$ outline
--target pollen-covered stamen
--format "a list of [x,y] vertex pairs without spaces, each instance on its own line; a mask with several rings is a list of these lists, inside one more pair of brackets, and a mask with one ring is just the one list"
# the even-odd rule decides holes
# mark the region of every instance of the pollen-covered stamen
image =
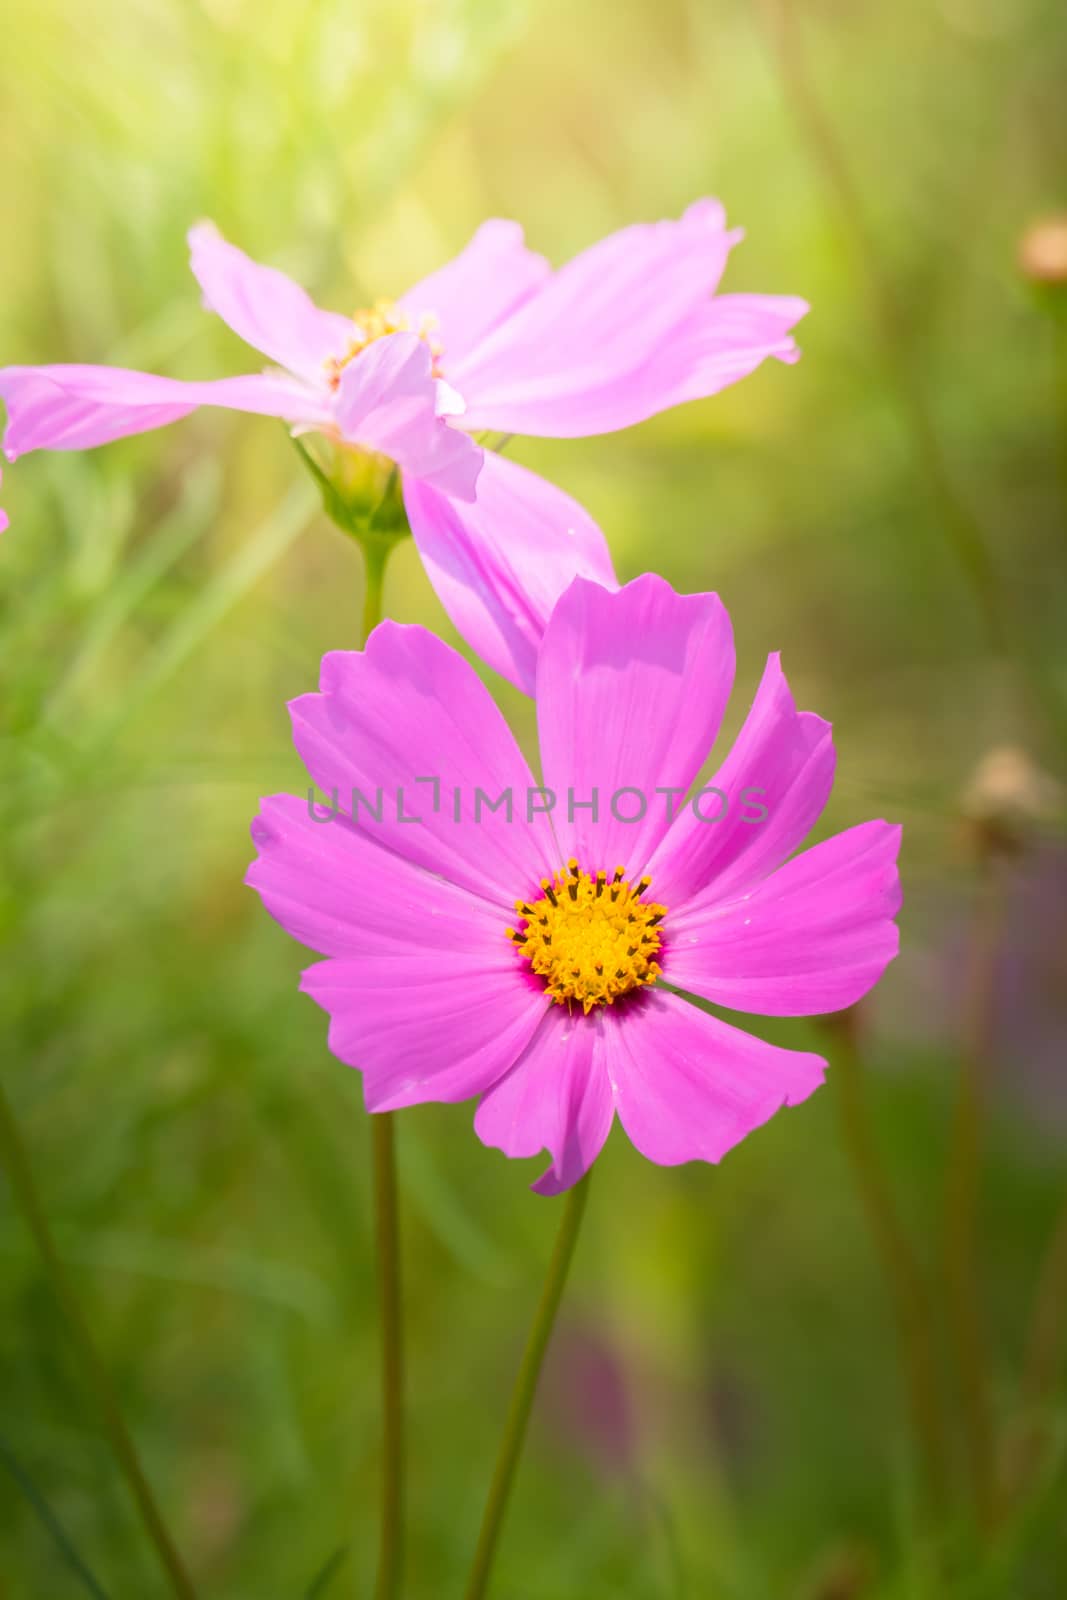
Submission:
[[397,332],[415,332],[428,346],[432,359],[432,375],[438,378],[443,376],[441,365],[444,352],[443,345],[437,336],[438,318],[432,313],[423,313],[415,318],[388,299],[379,299],[372,308],[359,310],[354,317],[354,336],[343,356],[329,358],[326,364],[331,388],[339,386],[341,373],[347,365],[378,339]]
[[655,982],[662,972],[655,958],[662,946],[660,926],[667,908],[642,899],[652,880],[645,875],[631,887],[620,865],[610,879],[604,869],[588,875],[573,857],[554,879],[541,879],[542,900],[516,901],[515,907],[524,925],[507,930],[507,936],[545,982],[546,991],[557,1004],[580,1002],[586,1015],[598,1004],[611,1004],[622,995]]

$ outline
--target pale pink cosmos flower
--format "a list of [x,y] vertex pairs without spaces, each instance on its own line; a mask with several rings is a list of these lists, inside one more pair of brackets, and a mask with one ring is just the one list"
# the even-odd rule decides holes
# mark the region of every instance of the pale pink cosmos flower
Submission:
[[405,510],[428,575],[456,627],[483,659],[528,691],[532,686],[537,646],[552,605],[575,575],[615,585],[604,536],[583,508],[562,490],[474,441],[484,430],[568,438],[623,429],[676,404],[716,392],[754,370],[767,356],[793,362],[798,352],[788,331],[808,309],[800,298],[714,292],[740,232],[727,230],[720,203],[704,199],[677,220],[632,226],[602,240],[557,271],[525,247],[518,223],[486,221],[458,256],[396,300],[349,317],[320,309],[284,274],[253,262],[205,223],[190,232],[192,267],[208,307],[281,370],[196,384],[106,367],[63,365],[0,368],[0,394],[9,409],[5,446],[9,461],[33,449],[82,449],[172,422],[203,405],[280,416],[300,431],[317,430],[392,459],[402,472]]
[[[717,1159],[781,1107],[799,1104],[822,1082],[822,1058],[773,1046],[698,1008],[687,995],[758,1015],[808,1015],[850,1006],[871,988],[897,951],[899,827],[869,821],[794,855],[827,803],[835,761],[829,723],[795,707],[776,655],[771,656],[741,732],[709,785],[736,799],[743,788],[761,790],[762,821],[745,807],[681,806],[716,737],[735,675],[731,622],[715,594],[679,595],[649,574],[617,591],[576,579],[553,610],[538,654],[536,696],[543,783],[558,799],[548,814],[524,800],[536,783],[501,714],[469,664],[423,628],[382,623],[363,652],[325,656],[320,690],[291,702],[295,743],[319,791],[341,797],[337,815],[316,822],[306,799],[280,794],[264,801],[251,831],[259,852],[247,879],[288,933],[327,958],[304,972],[301,986],[330,1014],[329,1048],[361,1072],[369,1111],[481,1096],[474,1123],[480,1139],[516,1158],[549,1151],[552,1164],[533,1187],[548,1195],[570,1187],[594,1162],[617,1114],[636,1149],[658,1164]],[[498,805],[475,820],[476,789]],[[356,788],[379,815],[347,799]]]

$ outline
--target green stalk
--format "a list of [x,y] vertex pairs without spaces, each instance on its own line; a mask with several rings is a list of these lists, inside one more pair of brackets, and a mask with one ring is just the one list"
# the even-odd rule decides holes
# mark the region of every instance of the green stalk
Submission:
[[45,1498],[1,1435],[0,1438],[0,1460],[7,1468],[12,1478],[53,1540],[59,1554],[69,1568],[95,1600],[109,1600],[108,1595],[81,1556]]
[[383,595],[385,570],[394,541],[386,541],[369,537],[361,541],[364,558],[366,583],[362,623],[362,637],[364,646],[372,631],[383,618]]
[[[375,1600],[398,1600],[402,1573],[404,1524],[404,1384],[398,1194],[393,1113],[385,1112],[372,1115],[372,1158],[381,1348],[382,1453],[379,1552]],[[369,529],[359,541],[364,555],[366,583],[362,630],[364,644],[382,618],[384,573],[395,540],[378,537]]]
[[1016,684],[1062,744],[1067,738],[1067,708],[1037,649],[1037,640],[1021,614],[992,556],[985,530],[966,497],[959,491],[942,444],[938,426],[927,396],[927,387],[908,350],[908,308],[884,262],[884,252],[869,222],[863,189],[853,174],[847,149],[842,145],[809,66],[804,35],[805,0],[758,0],[773,60],[786,99],[851,246],[858,267],[866,281],[871,319],[879,339],[883,364],[913,446],[916,467],[926,487],[930,507],[980,613],[991,654],[1011,666]]
[[1067,285],[1061,283],[1056,286],[1059,291],[1052,310],[1053,325],[1052,329],[1056,414],[1058,426],[1057,457],[1063,494],[1067,502]]
[[992,651],[999,655],[1006,653],[1008,628],[1001,587],[982,529],[966,503],[958,494],[949,471],[921,379],[914,372],[904,338],[909,320],[892,279],[885,271],[882,252],[868,222],[862,195],[809,71],[802,26],[802,0],[760,0],[783,91],[853,247],[860,268],[866,277],[872,318],[879,334],[885,366],[896,392],[900,412],[909,427],[917,461],[940,525],[980,610]]
[[478,1542],[465,1593],[465,1600],[482,1600],[487,1593],[492,1565],[526,1432],[546,1351],[551,1337],[587,1201],[591,1170],[567,1193],[563,1213],[540,1300],[513,1390],[483,1517]]
[[385,1112],[372,1116],[372,1149],[381,1339],[382,1443],[381,1514],[376,1600],[395,1600],[400,1592],[404,1520],[403,1388],[404,1384],[399,1247],[398,1200],[393,1113]]
[[[398,1600],[402,1578],[404,1531],[404,1365],[402,1332],[399,1221],[394,1122],[391,1112],[372,1115],[372,1163],[381,1349],[382,1452],[379,1550],[375,1600]],[[300,438],[292,441],[319,489],[327,516],[363,551],[365,579],[361,637],[363,648],[383,617],[384,577],[388,559],[397,542],[409,533],[398,468],[386,459],[358,449],[337,445],[328,471]]]
[[1021,1391],[1020,1422],[1007,1454],[1007,1490],[1010,1502],[1008,1509],[1016,1508],[1041,1463],[1051,1429],[1049,1420],[1067,1345],[1067,1200],[1063,1202],[1040,1270],[1027,1341]]
[[194,1587],[163,1520],[132,1439],[126,1427],[112,1383],[82,1313],[66,1269],[57,1251],[34,1180],[31,1165],[16,1117],[4,1091],[0,1085],[0,1150],[13,1192],[36,1243],[53,1292],[65,1316],[81,1358],[87,1380],[94,1393],[107,1437],[173,1592],[181,1600],[196,1600]]
[[950,1332],[961,1392],[965,1444],[977,1522],[982,1533],[991,1531],[999,1507],[983,1318],[979,1290],[977,1218],[983,1138],[994,969],[1003,916],[1003,885],[996,861],[988,855],[981,860],[982,878],[974,917],[966,999],[967,1009],[956,1103],[950,1133],[945,1225],[945,1272]]
[[863,1061],[853,1038],[854,1018],[848,1015],[833,1029],[838,1042],[829,1076],[837,1092],[843,1142],[882,1272],[895,1319],[912,1428],[929,1510],[935,1519],[945,1508],[947,1489],[947,1456],[931,1302],[928,1287],[900,1218],[863,1098]]

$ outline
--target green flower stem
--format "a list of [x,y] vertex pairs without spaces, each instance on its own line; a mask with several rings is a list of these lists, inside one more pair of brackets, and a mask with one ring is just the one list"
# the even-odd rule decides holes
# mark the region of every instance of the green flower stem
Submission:
[[108,1595],[81,1556],[59,1521],[45,1497],[27,1473],[2,1436],[0,1436],[0,1460],[52,1539],[61,1558],[95,1600],[110,1600]]
[[980,613],[991,655],[1010,664],[1014,693],[1045,721],[1061,744],[1067,742],[1067,707],[1040,653],[1037,636],[1020,611],[991,554],[986,533],[969,500],[959,491],[942,444],[938,426],[927,397],[927,386],[909,351],[907,306],[885,264],[885,253],[869,222],[864,196],[811,71],[805,41],[805,0],[758,0],[772,59],[785,98],[840,221],[842,236],[849,239],[858,270],[866,281],[870,317],[879,341],[884,369],[896,399],[898,412],[910,435],[916,468],[925,486],[928,503]]
[[[394,1113],[382,1112],[371,1117],[373,1180],[381,1347],[382,1450],[379,1553],[375,1600],[398,1600],[402,1574],[404,1526],[404,1361],[402,1328],[398,1190],[396,1166]],[[381,538],[368,527],[362,537],[357,536],[364,556],[366,584],[362,628],[363,643],[382,619],[384,573],[395,539]]]
[[542,1293],[512,1393],[471,1571],[465,1592],[465,1600],[482,1600],[487,1592],[492,1564],[546,1353],[558,1311],[588,1197],[591,1169],[566,1195],[563,1213]]
[[930,1511],[935,1519],[945,1508],[947,1489],[947,1456],[931,1302],[928,1287],[901,1222],[869,1118],[863,1095],[863,1062],[854,1040],[855,1016],[849,1012],[833,1026],[836,1042],[830,1077],[837,1093],[843,1142],[885,1281],[897,1328],[912,1427]]
[[1020,1423],[1008,1453],[1007,1488],[1013,1504],[1021,1499],[1041,1461],[1051,1430],[1047,1411],[1055,1395],[1067,1345],[1067,1199],[1061,1206],[1039,1275],[1029,1331],[1021,1389]]
[[35,1183],[29,1158],[13,1109],[0,1085],[0,1150],[13,1192],[33,1236],[53,1292],[62,1309],[82,1359],[87,1380],[93,1390],[108,1440],[167,1576],[172,1593],[181,1600],[196,1600],[194,1587],[163,1520],[131,1436],[128,1432],[109,1376],[82,1313],[66,1269],[58,1253]]
[[382,1434],[381,1515],[376,1600],[394,1600],[400,1593],[404,1520],[404,1369],[401,1312],[398,1200],[393,1112],[382,1112],[371,1117],[381,1344]]
[[364,646],[370,634],[382,619],[384,578],[387,562],[395,541],[367,537],[360,541],[364,557],[366,582],[362,626],[362,635]]
[[907,311],[884,265],[884,253],[869,225],[860,190],[809,71],[800,0],[760,0],[783,91],[866,278],[872,317],[880,338],[884,363],[896,391],[900,411],[909,428],[918,466],[923,475],[939,524],[959,563],[983,617],[991,647],[996,655],[1005,653],[1008,628],[1002,591],[982,530],[965,501],[958,494],[947,465],[921,378],[916,375],[906,349]]
[[965,1034],[962,1043],[960,1072],[948,1154],[948,1182],[945,1200],[945,1268],[949,1329],[959,1379],[967,1460],[971,1476],[974,1507],[979,1530],[989,1532],[996,1518],[998,1494],[989,1401],[986,1350],[978,1280],[977,1217],[994,970],[1003,917],[1003,884],[997,862],[988,855],[981,861],[982,875],[974,917],[966,996]]
[[[402,1576],[404,1533],[404,1388],[399,1221],[394,1124],[391,1112],[372,1115],[372,1160],[381,1350],[382,1447],[379,1553],[375,1600],[398,1600]],[[385,458],[354,448],[336,445],[327,468],[297,436],[293,444],[320,491],[325,512],[343,533],[360,546],[364,560],[365,584],[361,637],[363,647],[383,616],[384,575],[391,551],[409,531],[398,468]]]
[[1064,498],[1067,503],[1067,284],[1060,284],[1052,312],[1054,349],[1056,414],[1058,422],[1058,444],[1057,455]]

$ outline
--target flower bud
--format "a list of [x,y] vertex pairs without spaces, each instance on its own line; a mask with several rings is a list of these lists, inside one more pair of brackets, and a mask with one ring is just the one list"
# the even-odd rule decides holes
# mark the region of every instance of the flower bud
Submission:
[[1067,212],[1037,220],[1026,229],[1019,244],[1018,263],[1023,276],[1034,284],[1067,286]]
[[1021,849],[1027,836],[1042,824],[1055,820],[1064,807],[1064,790],[1060,783],[1036,765],[1024,749],[1014,745],[997,745],[982,757],[960,798],[960,810],[971,836],[971,840],[980,855],[1013,854]]
[[379,541],[401,538],[410,531],[404,504],[400,474],[394,463],[384,455],[335,441],[313,451],[297,436],[294,441],[303,460],[319,487],[327,514],[342,530],[358,540],[369,538]]

